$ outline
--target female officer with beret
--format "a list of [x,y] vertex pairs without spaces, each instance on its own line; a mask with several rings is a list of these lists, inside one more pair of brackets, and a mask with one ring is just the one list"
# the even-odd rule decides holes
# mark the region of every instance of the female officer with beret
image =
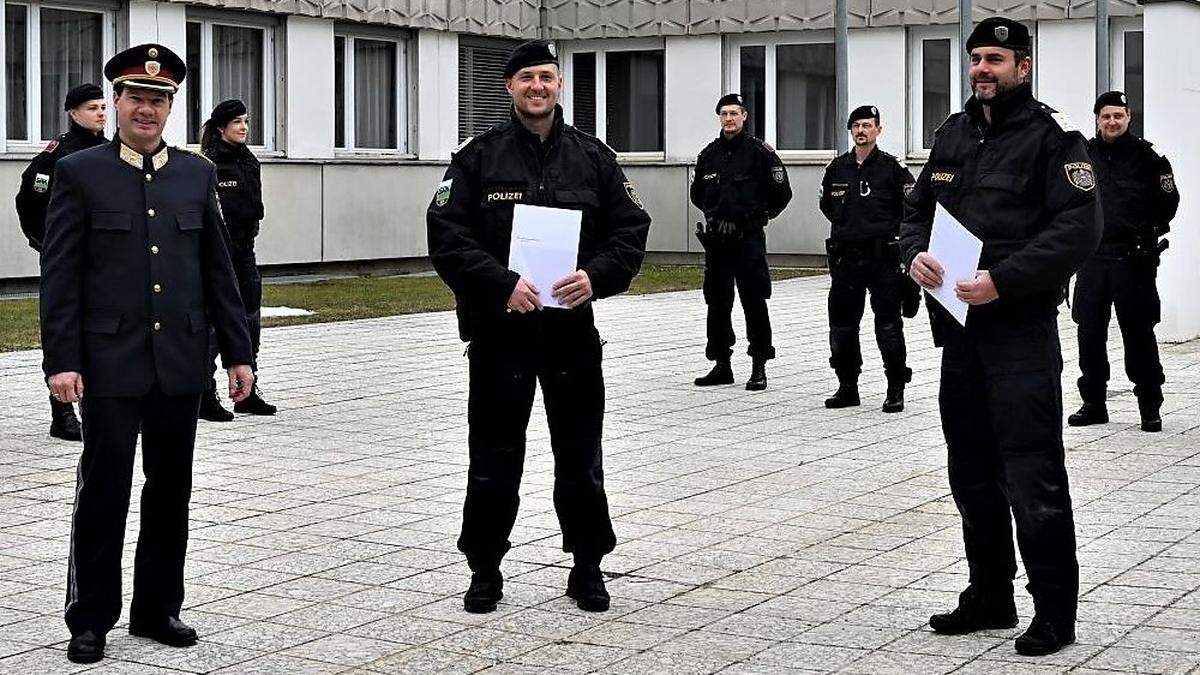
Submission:
[[[256,372],[261,330],[261,278],[257,265],[254,243],[264,214],[259,162],[247,146],[249,131],[249,116],[247,106],[240,100],[232,99],[219,103],[203,126],[201,140],[201,150],[217,167],[219,201],[231,241],[230,252],[251,331],[255,360],[251,365]],[[210,393],[202,398],[200,418],[211,421],[230,421],[234,416],[220,405],[214,380]],[[274,415],[278,409],[262,399],[260,390],[256,387],[250,396],[234,405],[235,412],[259,415]],[[216,346],[214,341],[212,351],[215,371]]]

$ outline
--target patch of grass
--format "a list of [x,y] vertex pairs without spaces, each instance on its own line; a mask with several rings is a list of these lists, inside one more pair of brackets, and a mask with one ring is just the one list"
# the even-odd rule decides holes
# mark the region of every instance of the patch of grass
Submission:
[[[412,275],[393,277],[340,278],[313,282],[264,284],[263,306],[286,306],[314,311],[313,316],[272,318],[264,321],[264,326],[276,326],[321,323],[454,309],[454,298],[448,288],[435,275]],[[0,352],[39,348],[38,313],[37,299],[0,301]],[[644,294],[701,288],[704,267],[687,265],[645,265],[631,286],[629,294]],[[777,281],[822,273],[814,270],[778,268],[771,271],[772,279]]]

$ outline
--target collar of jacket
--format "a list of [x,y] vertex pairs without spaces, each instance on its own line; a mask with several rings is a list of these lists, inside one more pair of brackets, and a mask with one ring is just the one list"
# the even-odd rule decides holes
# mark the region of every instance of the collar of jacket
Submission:
[[1100,148],[1109,149],[1116,152],[1123,151],[1132,147],[1135,143],[1133,133],[1127,129],[1124,133],[1111,142],[1104,140],[1098,130],[1094,138],[1094,145]]
[[964,110],[979,127],[991,126],[996,127],[1000,126],[1025,105],[1032,97],[1031,84],[1023,83],[1012,90],[996,97],[988,106],[991,110],[992,122],[988,125],[983,109],[983,104],[973,95],[964,106]]
[[73,139],[76,139],[89,145],[98,145],[107,141],[102,132],[93,132],[77,124],[74,120],[70,120],[66,134]]
[[[862,162],[861,166],[865,166],[874,161],[878,158],[880,151],[878,144],[876,144],[868,155]],[[856,151],[853,147],[845,154],[845,156],[851,164],[857,166],[858,163]]]
[[145,160],[149,160],[155,171],[161,170],[169,161],[169,149],[165,141],[160,139],[159,147],[155,152],[146,155],[129,147],[121,141],[119,135],[112,140],[110,144],[116,147],[119,157],[125,162],[140,172],[145,168]]
[[[540,146],[542,142],[540,136],[529,130],[518,116],[514,105],[510,112],[510,121],[520,137],[532,144],[535,148]],[[563,116],[563,111],[560,105],[556,105],[554,111],[554,118],[550,132],[546,140],[550,143],[556,143],[561,134],[564,125]]]
[[743,129],[733,136],[734,137],[727,138],[723,132],[718,136],[718,140],[722,147],[726,149],[736,148],[745,143],[747,134],[744,128]]
[[246,157],[248,155],[252,156],[247,145],[243,144],[235,145],[229,143],[223,139],[218,139],[207,147],[202,149],[203,154],[215,162],[222,161],[230,161]]

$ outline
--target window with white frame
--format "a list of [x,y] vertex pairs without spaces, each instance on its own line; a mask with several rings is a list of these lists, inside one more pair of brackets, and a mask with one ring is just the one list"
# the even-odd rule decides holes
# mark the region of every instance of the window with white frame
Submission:
[[521,41],[506,39],[463,35],[459,39],[458,138],[462,140],[482,133],[494,125],[508,120],[512,106],[511,99],[507,93],[503,76],[504,68],[511,50]]
[[1139,136],[1143,135],[1144,128],[1142,120],[1144,109],[1144,35],[1141,18],[1114,19],[1111,28],[1110,62],[1111,66],[1110,81],[1113,89],[1120,90],[1127,95],[1132,116],[1129,132]]
[[6,137],[12,141],[26,141],[37,144],[54,138],[66,130],[68,122],[62,107],[66,92],[82,83],[104,84],[102,70],[105,59],[113,53],[114,13],[111,7],[95,3],[50,3],[33,0],[29,2],[6,2],[4,6],[5,39]]
[[268,148],[274,148],[275,124],[274,57],[275,19],[219,13],[190,12],[186,23],[186,59],[188,74],[185,84],[187,100],[188,138],[191,143],[199,143],[202,125],[215,105],[229,99],[240,99],[247,105],[250,119],[249,145]]
[[729,90],[742,92],[750,108],[749,126],[752,133],[782,151],[819,151],[825,153],[835,148],[840,127],[836,119],[836,85],[835,48],[831,31],[811,31],[803,34],[757,35],[753,34],[730,36],[726,55]]
[[910,27],[908,36],[909,48],[909,150],[918,153],[926,151],[933,146],[934,133],[951,112],[959,109],[963,98],[960,70],[962,64],[957,27],[952,26]]
[[571,123],[585,132],[594,133],[616,151],[628,155],[660,155],[665,149],[665,56],[661,38],[649,38],[605,43],[591,42],[577,43],[565,60],[567,91],[563,91],[564,108],[569,109]]
[[334,91],[335,129],[335,147],[343,150],[392,151],[407,152],[407,122],[408,40],[391,32],[367,32],[363,29],[337,28],[334,37],[335,86]]

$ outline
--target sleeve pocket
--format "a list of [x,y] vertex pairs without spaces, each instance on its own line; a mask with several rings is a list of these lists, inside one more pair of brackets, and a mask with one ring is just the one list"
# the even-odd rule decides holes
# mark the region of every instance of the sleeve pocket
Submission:
[[186,231],[203,229],[203,221],[199,212],[185,212],[177,214],[177,222],[179,230]]
[[111,211],[101,211],[93,214],[92,219],[92,229],[114,231],[131,231],[131,221],[130,214],[125,212]]

